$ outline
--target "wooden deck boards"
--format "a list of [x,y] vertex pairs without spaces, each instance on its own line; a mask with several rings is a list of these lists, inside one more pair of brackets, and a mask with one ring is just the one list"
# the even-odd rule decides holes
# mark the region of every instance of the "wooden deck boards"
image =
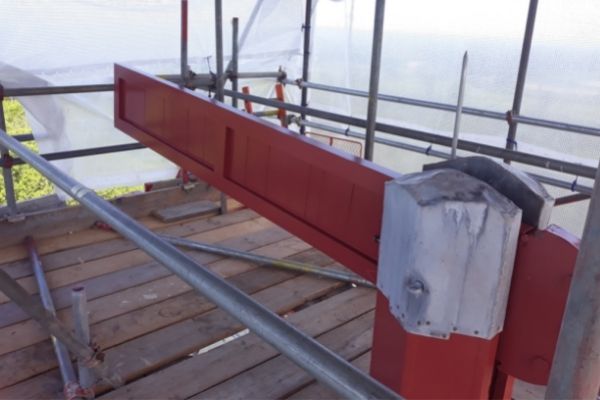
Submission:
[[[171,398],[181,399],[250,398],[333,399],[339,396],[320,384],[269,345],[244,329],[240,324],[127,241],[108,231],[89,229],[72,234],[42,239],[38,245],[59,318],[69,325],[73,322],[70,310],[70,289],[83,284],[87,289],[92,337],[105,351],[108,362],[125,380],[125,385],[115,390],[101,385],[97,388],[99,398],[130,399]],[[363,370],[369,369],[375,296],[374,290],[349,287],[338,282],[261,267],[245,262],[197,252],[188,252],[192,257],[239,288]],[[51,343],[41,328],[2,294],[0,298],[0,399],[62,399],[62,385]],[[192,218],[172,223],[166,223],[144,216],[140,221],[157,232],[226,246],[278,258],[288,258],[330,268],[342,268],[323,254],[251,211],[243,209],[220,216]],[[22,245],[13,245],[0,250],[0,266],[32,294],[38,291]],[[537,398],[541,389],[518,383],[515,388],[514,398]]]
[[[251,335],[243,336],[215,349],[193,357],[189,355],[244,329],[239,323],[195,292],[187,285],[132,245],[109,231],[90,229],[70,235],[40,240],[39,249],[60,320],[71,325],[70,304],[70,289],[81,284],[86,287],[89,300],[90,321],[93,340],[103,348],[111,365],[123,376],[127,384],[116,392],[100,385],[98,393],[111,397],[147,398],[138,388],[151,387],[140,382],[159,382],[183,367],[193,376],[202,373],[204,363],[220,362],[225,367],[234,363],[239,352],[249,349],[244,370],[252,371],[255,366],[264,362],[280,362],[277,353],[268,345]],[[218,273],[268,307],[281,314],[290,313],[289,320],[314,336],[327,338],[327,334],[335,336],[360,322],[362,342],[370,344],[369,334],[374,303],[373,292],[366,289],[349,289],[338,282],[255,266],[249,263],[197,252],[188,252],[199,262]],[[62,386],[51,344],[44,331],[6,297],[0,295],[0,399],[62,398]],[[330,259],[280,228],[248,210],[240,210],[221,216],[195,218],[175,223],[161,223],[144,216],[141,221],[157,232],[223,245],[272,257],[293,259],[331,268],[343,268]],[[33,295],[38,292],[22,246],[14,245],[3,249],[0,259],[3,268]],[[231,371],[220,376],[214,368],[213,381],[204,380],[205,388],[178,385],[190,397],[234,377]],[[349,347],[356,335],[348,335]]]

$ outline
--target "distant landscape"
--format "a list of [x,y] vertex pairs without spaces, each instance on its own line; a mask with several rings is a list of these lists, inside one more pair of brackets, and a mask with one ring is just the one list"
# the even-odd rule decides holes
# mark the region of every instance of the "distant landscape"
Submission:
[[[502,112],[511,109],[522,41],[485,38],[442,36],[389,32],[384,39],[380,89],[381,93],[454,104],[457,97],[462,54],[467,50],[469,55],[465,101],[465,105]],[[600,127],[600,48],[586,45],[574,46],[563,43],[534,43],[522,109],[523,115],[579,124]],[[313,81],[367,90],[372,33],[365,31],[354,32],[349,43],[346,33],[338,29],[321,29],[315,39]],[[552,157],[573,156],[580,162],[596,165],[600,152],[600,138],[520,125],[516,141],[523,146],[529,144],[540,152],[551,152]],[[451,135],[455,118],[452,113],[384,102],[379,102],[378,119],[440,132]],[[435,162],[435,158],[378,145],[375,153],[376,161],[404,173],[419,171],[423,163]],[[463,115],[460,132],[503,146],[508,128],[506,122]],[[367,99],[352,98],[324,92],[312,91],[311,103],[354,115],[365,117]],[[555,209],[554,221],[578,234],[582,231],[587,201]],[[524,169],[559,177],[565,180],[574,180],[571,176],[554,173],[520,165]],[[554,196],[569,194],[567,190],[547,187]],[[583,178],[578,183],[592,184]],[[427,143],[411,142],[427,147]]]

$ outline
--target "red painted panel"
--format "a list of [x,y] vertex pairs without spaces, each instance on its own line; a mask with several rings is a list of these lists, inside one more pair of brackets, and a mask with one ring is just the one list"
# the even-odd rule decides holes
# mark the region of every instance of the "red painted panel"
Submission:
[[[368,279],[375,280],[378,246],[375,240],[380,231],[385,182],[397,176],[393,172],[268,123],[204,96],[159,79],[115,65],[115,125],[141,142],[237,199]],[[539,384],[547,379],[547,366],[552,359],[572,270],[577,252],[576,244],[563,233],[553,228],[543,232],[533,232],[523,229],[519,244],[504,330],[500,335],[499,367],[505,379],[494,386],[493,397],[507,397],[510,391],[511,376]],[[379,293],[376,315],[371,373],[377,378],[403,395],[412,398],[483,398],[488,397],[499,337],[489,341],[453,334],[447,341],[408,334],[389,312],[386,299]]]
[[382,294],[378,293],[376,310],[371,367],[371,375],[404,397],[410,399],[488,399],[494,368],[494,360],[498,343],[498,335],[491,340],[455,334],[450,335],[449,340],[419,336],[406,332],[389,311],[389,303]]
[[115,64],[115,123],[116,127],[255,210],[368,279],[375,280],[378,252],[378,246],[375,237],[379,235],[383,203],[384,183],[397,176],[394,172],[271,124],[253,116],[166,81]]
[[492,388],[492,398],[510,398],[512,377],[535,384],[546,384],[555,349],[570,285],[571,277],[578,251],[578,238],[553,225],[543,232],[523,226],[519,240],[507,310],[503,331],[491,341],[460,335],[451,335],[448,341],[408,334],[388,310],[388,303],[384,296],[378,295],[376,312],[371,373],[376,378],[407,398],[488,398],[488,391],[494,369],[494,355],[496,359],[496,381]]
[[534,384],[543,385],[547,383],[559,333],[579,246],[579,240],[569,233],[555,226],[550,226],[546,231],[532,231],[520,237],[507,309],[507,314],[497,356],[499,369],[505,373]]

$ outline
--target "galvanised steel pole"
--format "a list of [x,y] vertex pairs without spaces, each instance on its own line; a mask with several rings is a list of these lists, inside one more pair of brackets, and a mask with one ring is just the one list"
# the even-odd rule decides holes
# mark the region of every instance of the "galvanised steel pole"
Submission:
[[14,152],[34,168],[123,236],[130,240],[196,290],[250,329],[320,381],[334,390],[342,397],[356,399],[397,399],[401,397],[371,377],[350,364],[312,338],[299,331],[277,315],[208,269],[196,263],[193,259],[162,239],[156,234],[148,229],[42,158],[8,135],[4,131],[0,131],[0,143]]
[[[39,290],[40,298],[45,309],[54,316],[55,314],[55,307],[45,277],[41,261],[38,255],[35,243],[31,237],[27,237],[25,240],[28,254]],[[78,383],[67,347],[59,340],[55,336],[51,336],[52,342],[57,359],[64,386],[65,392],[74,391],[78,389]]]
[[565,311],[555,353],[546,394],[546,399],[597,399],[600,383],[600,291],[598,285],[600,277],[600,167],[597,174],[582,239],[573,274]]
[[[232,53],[231,60],[229,66],[228,72],[231,72],[231,87],[232,91],[237,92],[238,90],[238,70],[239,48],[238,39],[239,41],[239,18],[236,17],[232,19]],[[238,99],[232,96],[231,102],[233,107],[238,108]]]
[[[305,19],[303,27],[304,30],[303,49],[302,81],[305,82],[309,80],[310,55],[311,41],[312,4],[312,0],[305,0]],[[308,88],[304,86],[301,89],[301,107],[308,107]],[[305,126],[300,124],[300,134],[305,135]],[[306,114],[301,113],[301,119],[306,120]]]
[[376,123],[377,109],[379,86],[382,48],[383,33],[384,27],[385,5],[385,0],[376,0],[371,60],[368,104],[367,115],[367,121],[365,147],[365,159],[369,160],[373,160],[374,142]]
[[185,87],[189,76],[188,53],[188,0],[181,0],[181,54],[180,60],[181,64],[181,78]]
[[[450,154],[445,152],[433,149],[432,146],[427,147],[414,145],[393,140],[375,137],[375,142],[381,144],[414,152],[444,159],[450,159]],[[566,189],[584,194],[589,198],[592,192],[592,188],[573,182],[566,181],[531,173],[527,173],[533,178],[543,183]],[[296,120],[297,123],[335,133],[364,140],[365,135],[360,133],[354,132],[348,129],[343,129],[311,121],[306,121]],[[556,205],[559,204],[557,199]]]
[[[542,127],[555,130],[559,130],[577,133],[594,136],[600,136],[600,129],[592,127],[530,117],[520,115],[518,116],[511,116],[511,119],[518,123],[523,124]],[[391,95],[381,93],[377,96],[379,100],[413,106],[440,110],[456,113],[456,105]],[[368,98],[369,92],[365,91],[311,82],[298,81],[289,79],[283,79],[282,82],[286,84],[293,84],[297,85],[301,88],[306,87],[312,89],[334,93],[344,94],[352,96]],[[463,114],[473,115],[479,117],[507,121],[507,113],[488,110],[471,107],[463,107]]]
[[[72,289],[71,293],[73,322],[75,333],[80,341],[89,345],[91,340],[86,291],[84,286],[79,286]],[[88,396],[86,397],[93,397],[93,389],[95,382],[93,371],[86,367],[83,360],[78,360],[78,368],[79,384],[83,390],[87,392]]]
[[[214,4],[215,8],[215,27],[216,49],[216,91],[215,96],[218,101],[223,102],[224,100],[224,85],[225,81],[224,70],[223,39],[223,21],[222,0],[215,0]],[[220,197],[220,212],[225,215],[228,212],[227,197],[225,193],[221,192]]]
[[367,107],[367,127],[365,143],[365,159],[373,161],[373,152],[375,141],[375,126],[377,123],[377,102],[379,91],[379,75],[381,71],[381,52],[383,45],[383,25],[385,14],[385,0],[376,0],[375,7],[375,19],[373,25],[373,45],[371,51],[371,69],[369,81],[369,101]]
[[[508,158],[514,161],[547,169],[589,178],[594,178],[596,171],[595,167],[560,160],[534,154],[507,150],[503,148],[469,140],[459,139],[458,144],[458,149],[499,158]],[[254,103],[266,105],[276,108],[282,108],[292,112],[299,113],[303,112],[314,117],[344,124],[366,128],[367,122],[363,119],[312,108],[304,108],[299,105],[287,103],[254,95],[234,92],[225,89],[225,95],[234,96]],[[440,145],[450,147],[452,138],[430,132],[382,123],[376,123],[377,130],[385,133]]]
[[[60,152],[41,154],[42,157],[49,161],[56,160],[61,160],[65,159],[90,156],[104,154],[114,153],[147,148],[146,146],[138,142],[132,143],[85,149],[69,150]],[[10,162],[14,166],[24,164],[23,160],[14,157]],[[0,160],[0,166],[4,166],[4,161]]]
[[[512,108],[510,112],[510,116],[518,116],[520,112],[526,78],[534,29],[538,4],[538,0],[530,0],[528,13],[524,37],[522,47],[518,72]],[[510,150],[514,150],[516,146],[516,141],[515,141],[518,123],[513,119],[509,119],[509,127],[506,144],[506,149]],[[510,163],[510,159],[506,158],[503,160],[507,163]]]
[[[13,178],[11,165],[4,165],[5,162],[12,162],[12,160],[7,149],[1,146],[0,147],[0,158],[2,161],[2,173],[4,185],[7,208],[9,213],[8,218],[11,219],[16,217],[18,213],[18,208],[15,195]],[[0,85],[0,129],[6,131],[5,119],[3,103],[4,99],[4,89],[2,85]]]
[[[109,370],[104,359],[104,355],[96,349],[93,349],[79,340],[56,316],[44,308],[40,301],[32,296],[2,269],[0,269],[0,290],[33,319],[37,322],[52,335],[65,345],[71,352],[84,361],[86,365],[93,370],[96,376],[101,378],[107,383],[114,387],[118,387],[122,384],[122,380],[119,375]],[[6,133],[0,130],[0,135],[7,137]]]
[[216,49],[216,99],[222,103],[224,99],[223,89],[224,81],[224,66],[223,43],[223,21],[222,0],[215,0],[214,4],[215,8],[215,27]]
[[458,139],[460,128],[464,98],[464,94],[466,79],[466,72],[468,61],[468,53],[465,51],[462,62],[460,81],[455,118],[451,151],[451,157],[452,159],[456,158],[456,152],[458,143]]
[[323,268],[291,260],[283,260],[269,257],[249,252],[242,251],[222,246],[188,240],[183,238],[161,235],[161,238],[174,245],[180,247],[243,260],[255,263],[262,266],[266,266],[290,271],[310,274],[330,279],[336,280],[370,288],[376,287],[373,283],[353,273]]

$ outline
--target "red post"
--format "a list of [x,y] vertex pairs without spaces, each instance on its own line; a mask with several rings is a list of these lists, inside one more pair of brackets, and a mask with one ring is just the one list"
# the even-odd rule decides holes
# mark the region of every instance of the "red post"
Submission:
[[[244,108],[246,112],[252,114],[253,112],[253,107],[252,103],[248,100],[244,100]],[[249,86],[245,86],[243,87],[242,88],[242,93],[248,95],[250,94],[250,90]]]
[[[275,85],[276,96],[277,100],[283,102],[285,101],[284,90],[283,85],[279,83]],[[279,108],[277,114],[278,119],[280,120],[282,128],[283,127],[287,127],[287,123],[286,110],[282,108]]]

